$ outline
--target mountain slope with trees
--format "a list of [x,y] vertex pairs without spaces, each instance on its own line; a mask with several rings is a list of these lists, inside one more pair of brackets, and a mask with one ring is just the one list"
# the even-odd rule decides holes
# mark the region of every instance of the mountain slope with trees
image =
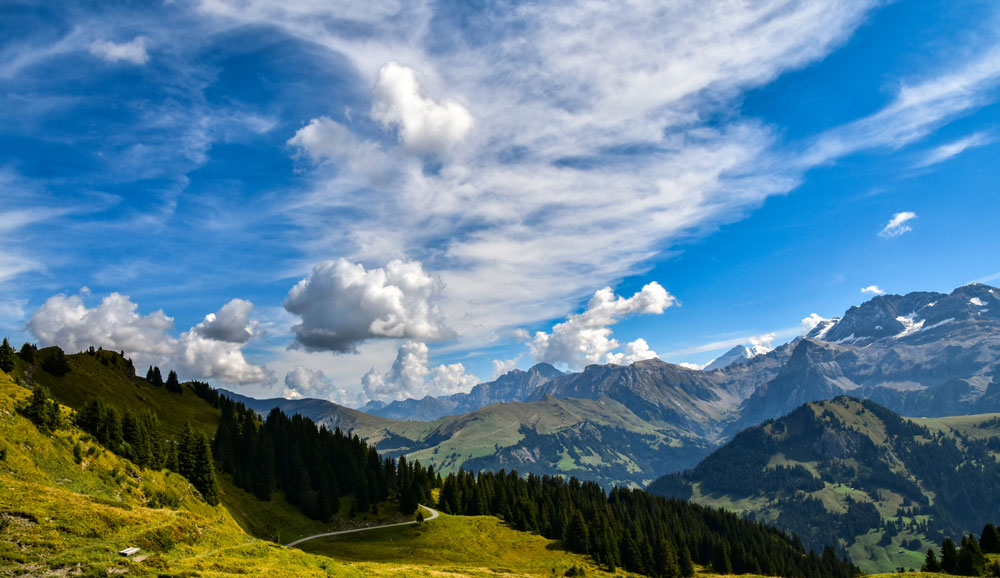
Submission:
[[992,520],[1000,519],[1000,504],[995,497],[1000,483],[1000,414],[946,418],[907,419],[871,401],[838,396],[835,400],[809,403],[781,418],[744,431],[689,471],[662,477],[649,486],[650,492],[728,508],[800,534],[809,547],[831,543],[847,549],[855,561],[868,570],[887,570],[901,566],[918,568],[925,548],[943,538],[977,530]]

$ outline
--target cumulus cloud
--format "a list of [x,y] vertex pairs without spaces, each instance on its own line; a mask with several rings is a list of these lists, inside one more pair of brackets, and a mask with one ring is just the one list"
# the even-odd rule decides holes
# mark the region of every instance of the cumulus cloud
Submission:
[[895,213],[890,220],[879,233],[879,236],[883,238],[891,238],[899,236],[912,230],[906,223],[918,217],[914,212],[905,211],[903,212]]
[[229,384],[265,383],[273,381],[273,376],[265,367],[252,364],[247,361],[242,350],[242,344],[212,339],[205,337],[196,331],[192,330],[181,334],[179,350],[171,355],[170,361],[179,365],[178,369],[183,371],[189,376],[207,380],[216,380]]
[[375,338],[407,338],[423,340],[438,340],[451,336],[434,301],[441,288],[440,281],[425,271],[420,263],[393,260],[384,267],[367,270],[360,264],[354,264],[342,258],[335,261],[326,261],[315,267],[310,275],[291,289],[284,302],[285,310],[301,318],[301,322],[293,327],[298,345],[310,351],[327,350],[341,353],[354,351],[358,343]]
[[373,91],[371,118],[386,127],[397,129],[400,142],[409,150],[419,154],[444,154],[454,145],[464,140],[473,128],[474,122],[472,115],[460,103],[446,99],[438,103],[421,95],[420,85],[414,70],[395,62],[389,62],[380,69]]
[[247,343],[254,335],[255,325],[249,318],[254,303],[241,299],[233,299],[222,307],[218,313],[209,313],[202,322],[193,329],[204,337],[214,340],[236,343]]
[[378,144],[360,139],[343,125],[327,117],[321,117],[312,120],[304,127],[297,131],[287,144],[303,151],[315,162],[328,160],[337,166],[342,175],[358,175],[365,179],[365,184],[380,184],[390,177],[394,164],[381,149]]
[[[170,333],[175,322],[161,310],[144,315],[138,314],[138,305],[127,296],[115,292],[104,297],[99,305],[88,308],[81,295],[60,294],[49,298],[30,318],[26,328],[44,345],[57,345],[70,352],[80,351],[92,346],[125,351],[140,368],[145,365],[164,365],[181,373],[187,378],[217,380],[229,384],[263,383],[273,379],[266,368],[248,363],[242,352],[243,341],[217,340],[203,333],[206,327],[220,335],[225,335],[225,320],[242,319],[244,328],[248,326],[243,312],[249,313],[253,303],[240,300],[231,301],[217,313],[206,316],[206,320],[175,338]],[[236,331],[229,331],[228,336],[233,337]]]
[[342,405],[359,406],[362,400],[357,394],[353,394],[344,389],[337,388],[322,370],[308,368],[300,366],[296,366],[285,374],[282,396],[287,399],[315,398],[320,399],[326,399]]
[[494,380],[507,373],[508,373],[514,369],[520,359],[520,356],[511,359],[503,360],[494,359],[492,362],[494,369],[491,379]]
[[830,321],[830,319],[825,318],[815,313],[811,313],[810,315],[802,319],[800,326],[800,335],[806,335],[822,323]]
[[137,65],[143,65],[148,62],[149,56],[146,47],[146,41],[144,37],[140,36],[128,42],[124,43],[116,43],[104,40],[99,40],[92,43],[89,48],[90,53],[95,56],[101,58],[110,63],[115,63],[123,61]]
[[657,353],[649,348],[648,344],[644,339],[640,338],[632,342],[626,344],[624,352],[613,353],[615,352],[608,353],[606,359],[607,363],[622,365],[628,365],[638,361],[655,358],[657,357]]
[[773,343],[777,336],[777,332],[772,332],[762,335],[752,336],[747,340],[755,353],[765,353],[773,349]]
[[167,333],[173,328],[173,320],[160,309],[144,316],[138,313],[138,305],[127,296],[114,292],[103,298],[99,306],[88,308],[80,295],[59,294],[51,297],[33,314],[27,325],[30,332],[44,345],[57,345],[70,352],[81,351],[92,346],[115,350],[124,350],[133,354],[145,354],[162,357],[168,356],[176,351],[178,341]]
[[[554,364],[564,364],[571,368],[578,368],[583,365],[598,363],[621,344],[612,337],[610,326],[629,316],[644,314],[659,314],[677,302],[658,282],[651,282],[629,298],[616,296],[609,286],[598,290],[590,300],[585,311],[568,317],[566,321],[555,325],[550,334],[540,330],[532,336],[522,329],[517,332],[518,337],[528,345],[532,358],[537,362],[546,362]],[[646,341],[631,343],[633,354],[640,355],[651,352],[641,350]],[[625,359],[627,352],[620,359]]]
[[683,362],[676,364],[687,369],[699,371],[704,369],[708,364],[700,364],[688,362]]
[[879,295],[885,294],[885,292],[876,285],[871,285],[861,289],[862,293],[870,294]]
[[420,399],[428,395],[446,395],[468,391],[480,381],[475,376],[467,373],[463,364],[440,365],[432,369],[428,368],[429,356],[429,348],[422,342],[406,341],[400,347],[391,369],[384,374],[375,366],[364,377],[362,381],[364,395],[371,400],[385,402],[410,398]]

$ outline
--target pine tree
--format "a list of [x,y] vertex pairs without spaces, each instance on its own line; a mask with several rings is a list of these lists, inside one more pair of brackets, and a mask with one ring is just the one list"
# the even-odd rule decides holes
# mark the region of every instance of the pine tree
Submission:
[[199,492],[207,503],[213,506],[218,504],[218,487],[213,464],[211,448],[207,437],[202,433],[193,429],[189,422],[182,434],[177,449],[178,473],[185,476]]
[[66,359],[64,352],[56,346],[42,364],[42,369],[55,377],[62,377],[71,370]]
[[161,373],[159,367],[155,366],[151,366],[149,371],[147,373],[146,379],[154,386],[158,387],[162,387],[164,385]]
[[980,541],[980,548],[984,554],[1000,554],[1000,531],[994,524],[988,523],[985,526],[981,534]]
[[928,548],[925,559],[925,561],[921,568],[921,572],[928,572],[932,573],[941,571],[941,565],[937,558],[936,554],[932,548]]
[[11,347],[7,338],[3,338],[2,343],[0,346],[0,370],[6,373],[12,372],[14,368],[14,349]]
[[686,545],[682,545],[678,558],[680,569],[680,575],[686,578],[689,577],[694,576],[695,572],[695,568],[691,558],[690,551]]
[[178,377],[175,371],[171,370],[165,383],[166,389],[174,393],[183,393],[179,382]]
[[958,556],[957,574],[965,576],[978,576],[982,574],[985,567],[986,561],[978,543],[972,535],[962,538],[961,549]]
[[587,524],[581,512],[578,510],[573,514],[567,527],[564,542],[565,547],[570,551],[582,554],[586,554],[588,551],[590,540]]
[[59,427],[60,423],[58,404],[56,402],[49,399],[49,392],[43,385],[36,386],[30,399],[27,405],[22,408],[21,413],[35,424],[40,431],[47,432]]
[[949,538],[945,538],[942,543],[941,554],[941,568],[943,572],[950,574],[956,573],[958,562],[958,554],[954,542]]
[[25,362],[29,364],[34,363],[34,355],[37,350],[37,346],[25,342],[22,346],[17,355]]

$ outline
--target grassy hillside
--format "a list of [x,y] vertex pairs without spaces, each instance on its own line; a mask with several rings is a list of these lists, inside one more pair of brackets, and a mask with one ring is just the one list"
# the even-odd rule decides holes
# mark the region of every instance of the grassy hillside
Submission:
[[[236,521],[251,509],[263,507],[285,517],[290,527],[299,522],[291,512],[281,512],[280,501],[263,504],[244,494],[217,507],[206,506],[185,478],[171,472],[141,469],[98,446],[90,436],[69,425],[46,435],[14,410],[31,394],[0,371],[0,533],[0,576],[79,574],[97,576],[124,573],[134,576],[220,576],[241,575],[296,576],[441,576],[550,575],[553,568],[585,567],[590,575],[603,575],[583,557],[556,549],[551,541],[507,528],[494,519],[446,517],[427,523],[409,534],[378,531],[360,533],[346,540],[356,548],[355,553],[334,559],[283,547],[248,535]],[[313,551],[333,553],[338,547],[323,539],[303,545]],[[116,553],[130,545],[142,548],[139,556],[126,559]],[[493,549],[498,544],[512,545],[501,554],[477,557],[475,553]],[[80,462],[74,458],[74,448],[80,446]],[[70,408],[62,407],[63,417],[68,421]],[[292,532],[281,540],[290,540],[300,533]],[[233,489],[223,485],[225,495]]]
[[994,498],[995,487],[1000,487],[1000,420],[996,414],[928,419],[905,419],[873,403],[841,397],[834,400],[810,403],[782,418],[745,431],[689,472],[663,477],[650,486],[651,491],[745,514],[796,532],[812,547],[837,543],[866,571],[888,571],[898,567],[919,568],[927,548],[938,543],[944,535],[955,537],[962,532],[978,532],[985,523],[1000,518],[1000,504]]

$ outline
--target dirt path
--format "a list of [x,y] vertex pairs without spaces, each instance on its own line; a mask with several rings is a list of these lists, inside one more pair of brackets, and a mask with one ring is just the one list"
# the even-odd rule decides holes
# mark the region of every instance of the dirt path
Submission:
[[[398,523],[381,525],[355,529],[323,533],[305,537],[285,545],[285,547],[293,547],[304,542],[320,538],[379,529],[406,525],[417,524],[416,520]],[[428,522],[438,517],[440,513],[436,509],[421,505],[420,507],[430,512],[430,516],[424,519]]]

